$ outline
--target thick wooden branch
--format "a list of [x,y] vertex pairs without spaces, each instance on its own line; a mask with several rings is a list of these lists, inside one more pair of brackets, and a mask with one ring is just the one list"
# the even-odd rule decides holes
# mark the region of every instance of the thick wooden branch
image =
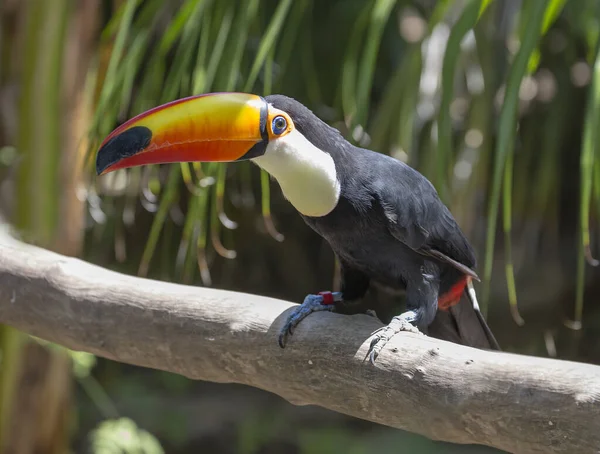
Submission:
[[56,343],[122,362],[175,372],[194,379],[248,384],[277,394],[297,405],[314,404],[349,415],[418,433],[437,440],[489,445],[511,452],[600,452],[600,366],[477,350],[406,332],[395,336],[378,358],[376,368],[364,359],[372,332],[381,324],[367,315],[347,316],[326,313],[310,316],[300,325],[284,351],[277,345],[277,334],[293,304],[260,296],[171,284],[122,275],[75,259],[64,257],[0,235],[0,322]]

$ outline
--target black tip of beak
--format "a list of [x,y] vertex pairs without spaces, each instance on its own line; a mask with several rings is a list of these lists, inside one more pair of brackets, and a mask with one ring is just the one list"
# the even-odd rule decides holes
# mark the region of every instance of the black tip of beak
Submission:
[[123,159],[134,155],[145,149],[150,144],[152,137],[152,131],[148,128],[144,126],[135,126],[115,136],[102,145],[97,154],[96,161],[96,171],[98,176],[109,167]]

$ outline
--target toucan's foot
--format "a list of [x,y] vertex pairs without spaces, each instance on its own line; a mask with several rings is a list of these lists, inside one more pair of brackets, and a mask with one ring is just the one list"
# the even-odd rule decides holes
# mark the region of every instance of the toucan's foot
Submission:
[[378,318],[375,310],[369,309],[368,308],[365,312],[365,314],[375,318]]
[[368,354],[371,363],[374,365],[375,360],[386,344],[393,336],[402,331],[406,331],[416,333],[421,333],[416,326],[413,325],[417,317],[415,311],[408,311],[400,315],[393,317],[388,325],[377,330],[373,334],[375,336],[371,342],[370,348]]
[[279,344],[281,348],[285,348],[288,336],[293,335],[293,331],[301,321],[313,312],[324,311],[334,311],[335,309],[334,303],[341,300],[341,292],[322,292],[316,295],[307,295],[302,304],[291,314],[280,332],[279,339]]

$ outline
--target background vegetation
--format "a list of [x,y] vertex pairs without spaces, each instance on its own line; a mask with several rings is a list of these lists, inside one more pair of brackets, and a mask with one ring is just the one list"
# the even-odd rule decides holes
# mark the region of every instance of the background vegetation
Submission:
[[[183,96],[214,91],[283,93],[297,98],[355,142],[410,163],[431,179],[477,249],[483,282],[478,291],[491,326],[506,351],[600,363],[600,290],[596,265],[600,200],[600,161],[597,157],[600,101],[600,4],[595,0],[462,0],[244,0],[4,0],[0,5],[0,215],[31,242],[131,274],[300,300],[306,293],[337,287],[336,265],[328,246],[306,227],[269,178],[249,163],[176,165],[130,170],[96,180],[91,167],[98,142],[120,123],[146,109]],[[191,382],[183,377],[123,365],[41,343],[7,327],[0,327],[0,448],[7,452],[221,452],[225,453],[452,452],[460,449],[314,408],[296,408],[267,393],[238,386]],[[371,298],[392,298],[374,288]]]

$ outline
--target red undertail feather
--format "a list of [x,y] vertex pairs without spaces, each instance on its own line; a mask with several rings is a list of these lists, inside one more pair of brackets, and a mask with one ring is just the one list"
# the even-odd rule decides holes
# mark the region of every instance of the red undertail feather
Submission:
[[465,288],[470,280],[471,280],[471,276],[465,276],[452,286],[448,291],[438,297],[438,309],[446,311],[451,307],[459,303]]

